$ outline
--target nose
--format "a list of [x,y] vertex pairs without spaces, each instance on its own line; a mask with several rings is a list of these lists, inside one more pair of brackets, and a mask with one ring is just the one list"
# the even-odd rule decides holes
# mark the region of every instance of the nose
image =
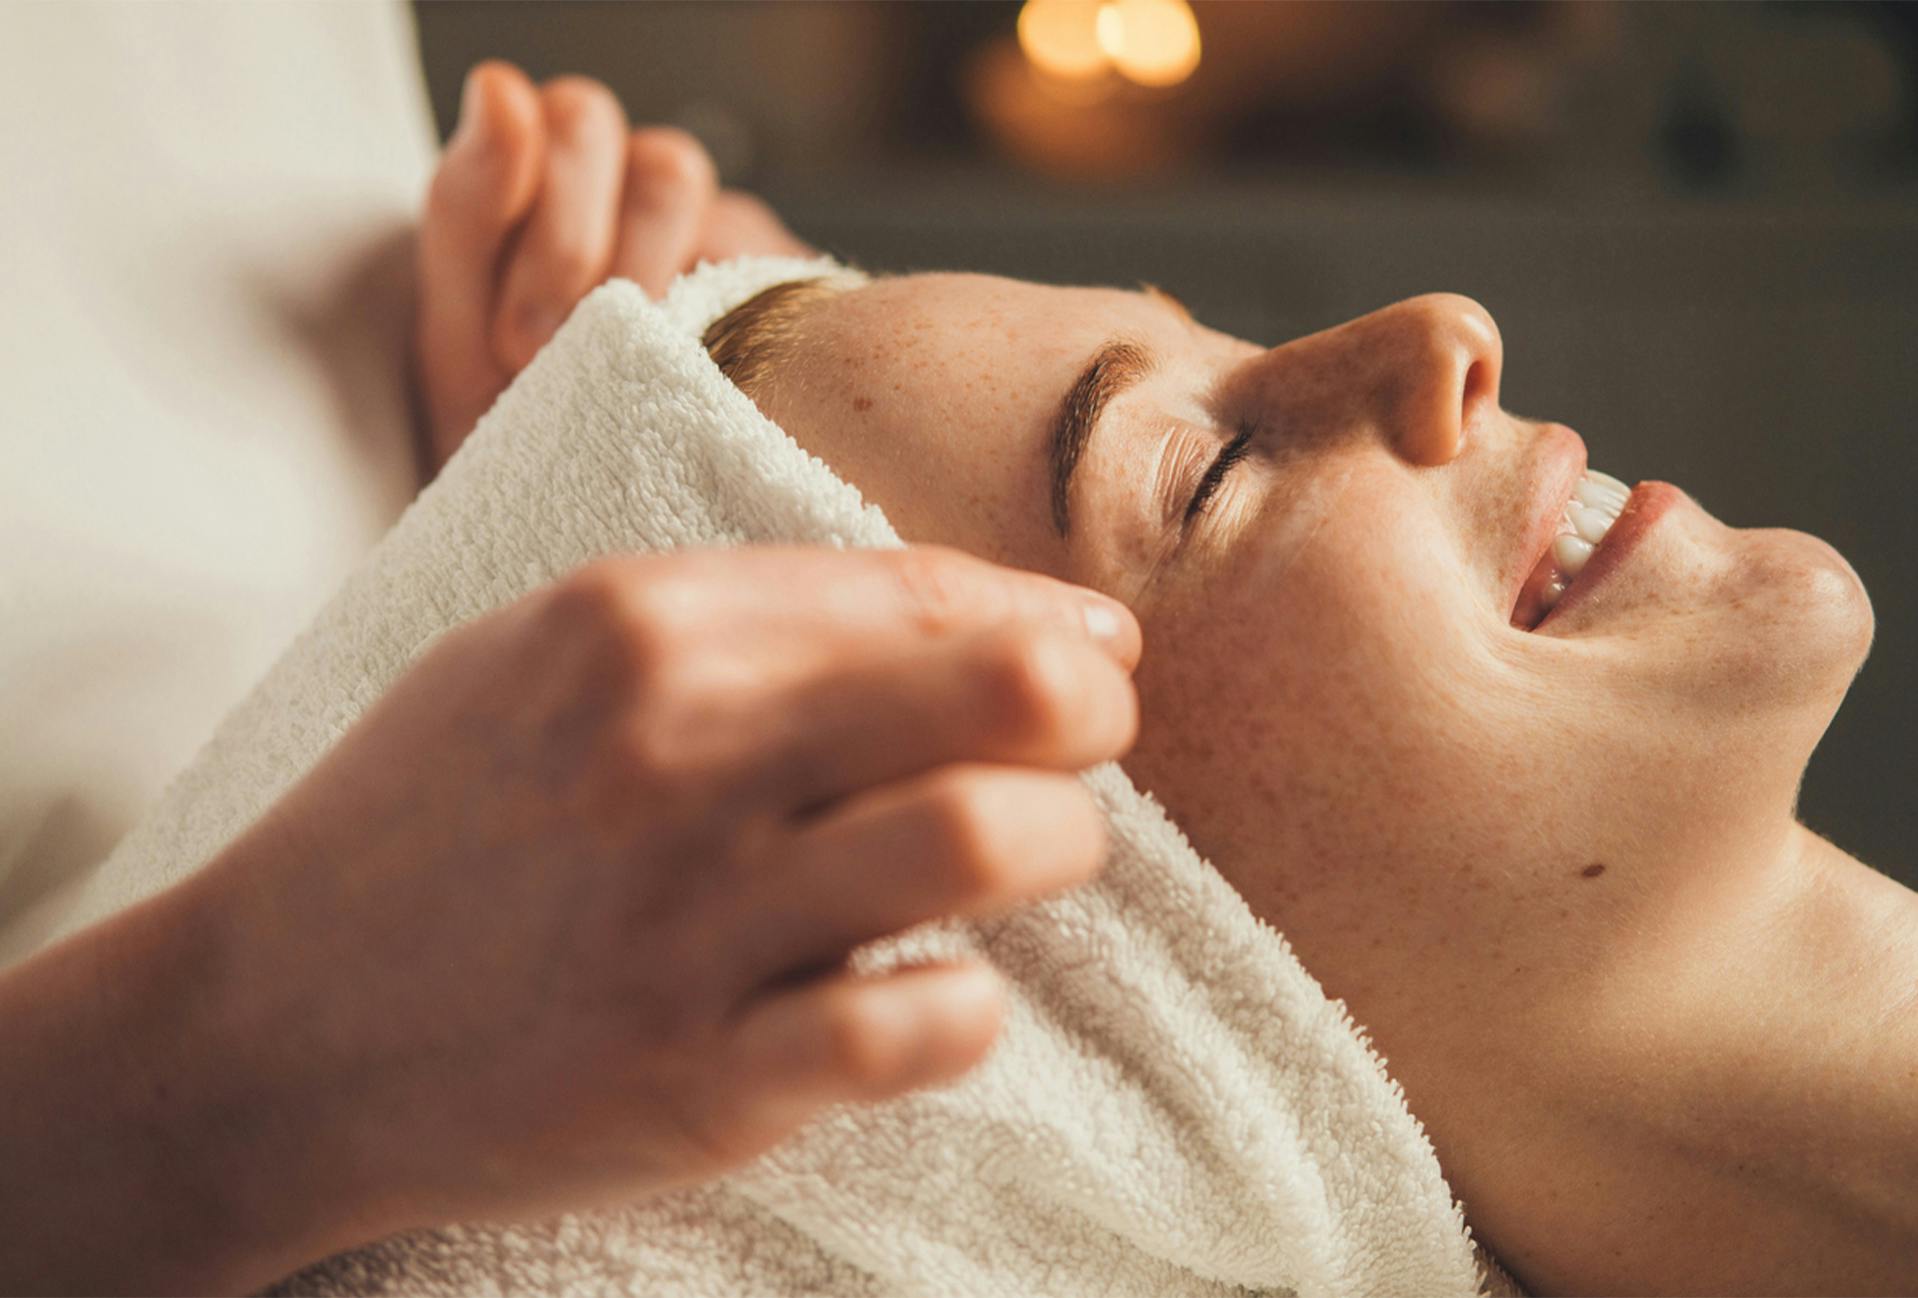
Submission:
[[1416,466],[1439,466],[1461,454],[1475,425],[1498,409],[1503,343],[1490,312],[1471,298],[1455,294],[1429,294],[1406,300],[1270,351],[1247,367],[1255,400],[1284,405],[1288,426],[1333,439],[1359,433],[1382,438],[1400,458]]
[[1456,294],[1426,294],[1390,306],[1352,323],[1358,345],[1367,347],[1380,371],[1372,390],[1382,407],[1377,413],[1397,452],[1417,467],[1446,464],[1461,454],[1473,425],[1498,408],[1503,354],[1499,329],[1487,309],[1471,298]]

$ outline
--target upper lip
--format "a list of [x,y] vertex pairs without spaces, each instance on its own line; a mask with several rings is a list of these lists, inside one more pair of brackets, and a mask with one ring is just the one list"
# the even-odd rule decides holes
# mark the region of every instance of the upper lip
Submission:
[[1543,424],[1539,430],[1539,451],[1531,478],[1530,502],[1515,561],[1516,571],[1508,575],[1508,613],[1516,610],[1526,581],[1545,556],[1561,526],[1566,507],[1588,465],[1587,446],[1576,432],[1562,424]]

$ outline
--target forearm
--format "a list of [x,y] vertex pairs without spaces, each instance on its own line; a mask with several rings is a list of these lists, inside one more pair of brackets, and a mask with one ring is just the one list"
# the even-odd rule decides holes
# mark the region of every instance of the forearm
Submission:
[[310,1156],[326,1146],[317,1110],[286,1090],[287,1068],[268,1065],[244,1006],[260,1000],[239,995],[250,971],[230,967],[216,892],[190,886],[161,895],[0,975],[0,1292],[240,1292],[267,1284],[346,1238],[326,1202],[331,1175]]

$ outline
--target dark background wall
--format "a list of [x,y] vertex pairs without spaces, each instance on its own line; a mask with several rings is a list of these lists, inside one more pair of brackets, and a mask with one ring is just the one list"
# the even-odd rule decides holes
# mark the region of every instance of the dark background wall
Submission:
[[[537,77],[584,71],[610,83],[637,120],[677,121],[707,140],[731,182],[760,190],[803,237],[874,269],[967,268],[1062,282],[1160,282],[1214,326],[1273,343],[1429,289],[1461,290],[1487,304],[1507,340],[1506,406],[1577,427],[1607,473],[1674,480],[1729,524],[1800,527],[1837,545],[1862,575],[1879,618],[1876,647],[1805,777],[1802,819],[1868,861],[1918,887],[1918,590],[1905,561],[1918,552],[1911,484],[1918,478],[1918,116],[1913,6],[1196,6],[1207,51],[1189,88],[1082,109],[993,97],[993,72],[1009,60],[1018,4],[564,4],[421,4],[421,39],[435,111],[449,130],[463,71],[482,56],[510,57]],[[1342,9],[1364,14],[1356,31],[1340,30]]]

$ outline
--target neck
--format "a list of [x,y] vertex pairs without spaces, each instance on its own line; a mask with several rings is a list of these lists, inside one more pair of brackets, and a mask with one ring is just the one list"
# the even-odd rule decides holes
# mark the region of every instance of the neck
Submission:
[[1600,1059],[1584,1058],[1578,1076],[1551,1079],[1557,1090],[1544,1104],[1579,1175],[1542,1218],[1557,1217],[1557,1245],[1504,1258],[1532,1291],[1623,1292],[1647,1287],[1722,1292],[1911,1292],[1918,1287],[1918,1106],[1911,1102],[1918,1063],[1918,895],[1794,823],[1780,838],[1776,857],[1743,872],[1744,893],[1734,905],[1720,895],[1711,925],[1673,919],[1685,942],[1654,941],[1618,996],[1593,1009],[1594,1038],[1610,1042]]

